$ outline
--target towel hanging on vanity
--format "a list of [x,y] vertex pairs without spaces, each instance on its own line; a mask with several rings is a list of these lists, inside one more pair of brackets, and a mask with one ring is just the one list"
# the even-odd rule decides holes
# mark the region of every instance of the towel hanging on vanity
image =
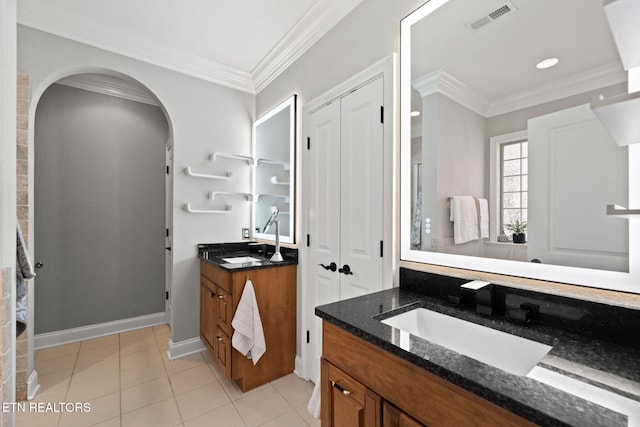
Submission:
[[248,278],[231,324],[234,329],[232,340],[232,346],[244,355],[251,359],[255,366],[266,350],[266,345],[263,328],[252,282]]

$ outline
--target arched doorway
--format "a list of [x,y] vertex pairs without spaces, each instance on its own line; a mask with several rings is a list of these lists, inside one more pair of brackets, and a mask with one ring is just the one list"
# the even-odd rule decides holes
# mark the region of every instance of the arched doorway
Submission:
[[37,335],[36,348],[58,344],[166,321],[165,292],[167,276],[165,272],[165,254],[167,225],[171,221],[165,208],[167,201],[166,147],[171,138],[171,126],[161,105],[150,91],[132,79],[109,72],[73,75],[57,81],[46,89],[38,100],[34,123],[34,262],[41,263],[36,280],[32,331]]

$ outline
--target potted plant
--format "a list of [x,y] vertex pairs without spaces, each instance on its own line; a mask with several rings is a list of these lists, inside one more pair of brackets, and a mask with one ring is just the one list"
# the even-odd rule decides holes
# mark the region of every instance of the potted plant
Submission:
[[519,219],[517,219],[512,223],[505,225],[505,229],[513,232],[512,239],[514,243],[526,243],[525,231],[527,226],[527,221],[522,221]]

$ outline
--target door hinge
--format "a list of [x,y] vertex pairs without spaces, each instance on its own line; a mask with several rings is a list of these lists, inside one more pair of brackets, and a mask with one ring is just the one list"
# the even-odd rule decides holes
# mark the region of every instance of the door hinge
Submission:
[[310,332],[308,329],[306,332],[306,342],[307,344],[310,343]]
[[383,257],[384,253],[383,242],[381,239],[380,244],[380,257]]
[[307,149],[310,150],[310,137],[307,137]]
[[383,123],[384,123],[384,106],[380,106],[380,122]]
[[169,293],[167,290],[165,293],[165,300],[168,300],[169,298]]
[[170,172],[170,168],[167,164],[166,169],[166,173],[168,176]]
[[307,245],[305,246],[310,247],[310,236],[311,235],[307,234]]

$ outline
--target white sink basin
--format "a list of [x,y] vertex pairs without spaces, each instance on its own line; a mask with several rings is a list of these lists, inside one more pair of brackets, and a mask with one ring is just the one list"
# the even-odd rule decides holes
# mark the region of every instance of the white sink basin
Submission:
[[262,261],[260,259],[248,256],[242,256],[240,257],[222,258],[225,262],[234,264],[238,264],[238,263],[242,264],[245,263],[258,262]]
[[524,376],[551,350],[551,346],[543,344],[470,322],[423,308],[418,308],[381,320],[386,324],[462,354],[466,356],[519,376]]

